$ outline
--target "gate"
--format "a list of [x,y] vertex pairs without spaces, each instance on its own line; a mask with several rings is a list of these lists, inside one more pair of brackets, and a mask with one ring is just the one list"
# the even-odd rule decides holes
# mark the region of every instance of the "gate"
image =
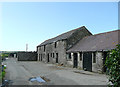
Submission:
[[83,54],[83,69],[88,71],[92,71],[92,53],[90,52],[86,52],[84,53]]

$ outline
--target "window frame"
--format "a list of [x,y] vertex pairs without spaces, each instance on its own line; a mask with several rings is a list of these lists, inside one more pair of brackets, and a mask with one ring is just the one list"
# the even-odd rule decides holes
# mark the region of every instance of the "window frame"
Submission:
[[55,48],[57,48],[57,42],[55,42],[54,45]]

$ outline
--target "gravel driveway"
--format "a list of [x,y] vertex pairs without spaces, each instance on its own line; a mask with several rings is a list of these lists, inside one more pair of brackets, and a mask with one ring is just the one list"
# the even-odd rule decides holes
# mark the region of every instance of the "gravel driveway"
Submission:
[[[57,66],[54,64],[46,64],[41,62],[35,61],[31,62],[25,61],[16,61],[16,59],[12,58],[8,58],[5,62],[4,60],[4,64],[7,64],[6,75],[5,79],[11,80],[13,81],[12,85],[106,85],[107,83],[107,79],[105,74],[100,74],[86,71],[80,70],[74,68],[70,68],[66,67]],[[35,82],[31,82],[27,80],[31,77],[36,77],[39,76],[46,78],[44,79],[48,79],[48,81],[44,83]]]

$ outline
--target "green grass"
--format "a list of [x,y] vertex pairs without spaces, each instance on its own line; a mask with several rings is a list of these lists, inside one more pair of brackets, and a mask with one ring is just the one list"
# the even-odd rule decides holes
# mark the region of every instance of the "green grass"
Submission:
[[5,76],[6,71],[5,73],[5,71],[6,67],[4,67],[4,70],[2,72],[2,78],[6,77]]
[[6,72],[5,71],[6,67],[3,68],[5,69],[1,72],[0,73],[0,83],[2,78],[3,79],[5,76]]
[[0,85],[2,82],[2,80],[5,76],[6,72],[4,71],[0,73]]
[[2,78],[6,77],[5,76],[5,73],[7,72],[3,71],[2,74]]
[[3,68],[6,69],[6,67]]

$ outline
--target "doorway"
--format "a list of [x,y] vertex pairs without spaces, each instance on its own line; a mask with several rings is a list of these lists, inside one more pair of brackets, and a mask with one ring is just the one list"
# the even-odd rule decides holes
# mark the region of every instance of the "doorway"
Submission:
[[92,71],[92,53],[90,52],[84,52],[83,55],[83,69],[87,71]]
[[56,63],[58,63],[58,53],[56,53]]
[[77,53],[74,53],[73,56],[74,57],[73,60],[74,58],[73,63],[73,68],[77,68],[78,66],[78,58]]
[[47,62],[49,62],[49,54],[48,52],[47,58]]
[[106,60],[107,54],[109,52],[103,52],[103,72],[106,72],[107,67],[104,65]]

